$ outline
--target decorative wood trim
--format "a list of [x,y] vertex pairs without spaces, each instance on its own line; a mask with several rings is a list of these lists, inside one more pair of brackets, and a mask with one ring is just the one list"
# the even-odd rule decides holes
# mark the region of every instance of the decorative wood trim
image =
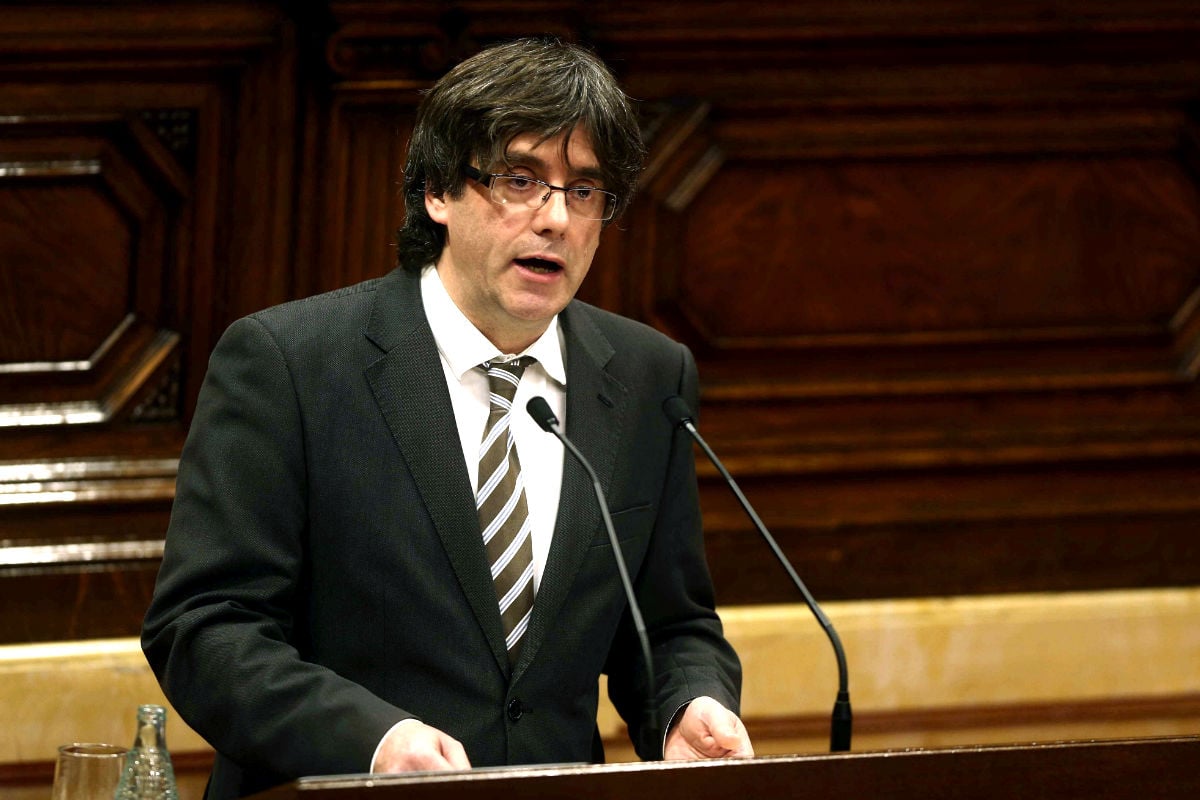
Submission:
[[24,374],[66,372],[86,372],[95,370],[99,363],[130,330],[136,321],[136,315],[131,313],[126,315],[118,325],[87,359],[74,361],[34,362],[14,362],[0,363],[0,374],[20,373]]
[[[86,503],[121,501],[170,501],[173,497],[178,458],[97,458],[38,463],[0,462],[0,506],[12,507],[39,504]],[[18,563],[0,547],[0,563],[11,565]],[[19,532],[8,527],[4,541],[10,542],[21,538]],[[150,556],[161,556],[162,542],[145,551]],[[130,543],[96,543],[94,547],[127,547]]]
[[[69,568],[110,563],[123,563],[139,560],[144,561],[161,560],[164,544],[162,540],[146,541],[97,542],[0,547],[0,574],[13,569],[40,568],[46,566]],[[98,499],[94,496],[87,499]]]
[[176,66],[241,62],[247,53],[258,52],[275,43],[278,28],[284,19],[284,12],[268,3],[249,4],[235,0],[215,0],[202,3],[177,3],[161,7],[138,4],[105,3],[102,13],[93,7],[56,3],[51,11],[39,4],[27,4],[6,8],[3,26],[9,42],[5,50],[13,57],[0,64],[0,73],[21,67],[33,58],[42,62],[42,69],[76,70],[81,62],[89,64],[93,69],[118,70],[136,69],[137,62],[147,59]]
[[198,146],[197,138],[198,110],[194,108],[166,108],[164,109],[149,109],[139,112],[139,117],[165,147],[176,156],[182,168],[190,174],[194,173]]
[[[177,386],[177,378],[173,382],[168,363],[178,363],[179,334],[165,330],[156,332],[136,353],[126,356],[133,359],[129,366],[108,380],[107,385],[95,386],[100,394],[99,398],[57,402],[17,403],[0,405],[0,428],[53,425],[101,424],[109,422],[126,411],[134,396],[143,391],[152,375],[166,369],[162,385],[151,385],[152,401],[160,405],[158,420],[178,418],[178,409],[172,406],[171,386]],[[125,336],[134,326],[123,323],[96,352],[103,357],[116,339],[141,338]],[[71,363],[81,371],[94,372],[99,359]],[[128,411],[133,416],[145,406],[144,402]],[[40,372],[63,372],[67,369],[46,369],[43,364]],[[33,368],[12,371],[33,372]],[[130,314],[124,323],[132,323]],[[23,363],[21,367],[37,366]],[[62,366],[57,362],[49,367]],[[174,400],[178,402],[176,387]]]
[[327,65],[340,79],[371,80],[380,78],[429,81],[438,77],[455,64],[494,42],[530,34],[529,19],[537,19],[537,33],[556,35],[567,40],[576,40],[580,29],[580,5],[577,0],[518,0],[514,2],[461,2],[448,9],[444,4],[398,2],[345,6],[334,2],[330,8],[338,26],[328,39],[325,51]]
[[[1173,158],[1185,120],[1181,111],[1159,112],[1143,108],[1080,110],[1068,113],[1070,135],[1064,138],[1062,115],[1030,110],[1028,124],[1010,113],[947,121],[945,114],[922,116],[923,128],[915,131],[905,115],[814,120],[791,109],[773,108],[769,125],[754,117],[709,121],[710,104],[697,101],[688,106],[659,104],[650,109],[652,153],[643,183],[640,238],[633,275],[641,276],[635,315],[691,344],[703,360],[706,400],[766,399],[799,401],[817,399],[1183,387],[1194,381],[1200,351],[1199,286],[1160,324],[1153,321],[1071,325],[1027,325],[1004,328],[866,331],[758,336],[720,333],[705,312],[688,304],[682,281],[688,270],[679,245],[690,203],[725,163],[851,161],[915,156],[943,160],[963,155],[952,141],[961,133],[979,154],[1055,153],[1146,152]],[[793,361],[798,365],[781,377],[779,364]],[[911,362],[921,366],[914,372],[893,365]],[[907,143],[919,143],[922,153],[907,152]],[[815,137],[826,137],[831,150],[813,142]]]

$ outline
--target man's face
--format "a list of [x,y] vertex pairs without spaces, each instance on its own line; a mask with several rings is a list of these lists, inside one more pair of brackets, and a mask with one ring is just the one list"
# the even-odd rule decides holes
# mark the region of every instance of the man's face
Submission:
[[[574,295],[590,268],[603,222],[580,218],[568,210],[563,192],[554,192],[540,209],[493,203],[488,186],[468,180],[459,199],[426,193],[425,205],[431,219],[446,226],[446,243],[436,266],[451,298],[479,330],[504,352],[519,352],[536,340]],[[600,170],[590,140],[580,128],[571,133],[565,161],[562,152],[563,135],[537,145],[534,134],[517,135],[507,148],[508,165],[491,165],[490,171],[527,175],[557,186],[567,186],[596,176]]]

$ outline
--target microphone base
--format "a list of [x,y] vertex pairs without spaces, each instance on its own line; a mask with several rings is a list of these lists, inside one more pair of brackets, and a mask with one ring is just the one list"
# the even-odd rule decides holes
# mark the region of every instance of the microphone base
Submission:
[[852,726],[852,711],[848,692],[839,692],[833,711],[831,729],[831,741],[830,748],[831,752],[847,752],[851,749]]

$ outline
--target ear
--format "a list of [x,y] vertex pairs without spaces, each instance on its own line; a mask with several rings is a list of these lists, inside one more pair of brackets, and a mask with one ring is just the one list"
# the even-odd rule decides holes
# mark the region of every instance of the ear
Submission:
[[448,224],[448,209],[444,193],[436,194],[427,190],[424,196],[424,200],[427,213],[432,221],[436,223],[444,226]]

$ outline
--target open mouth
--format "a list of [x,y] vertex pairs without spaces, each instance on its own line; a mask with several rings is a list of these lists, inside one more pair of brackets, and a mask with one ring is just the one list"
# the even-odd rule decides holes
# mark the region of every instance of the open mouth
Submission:
[[561,265],[549,260],[533,257],[535,258],[517,258],[513,262],[522,267],[538,274],[549,274],[561,271]]

